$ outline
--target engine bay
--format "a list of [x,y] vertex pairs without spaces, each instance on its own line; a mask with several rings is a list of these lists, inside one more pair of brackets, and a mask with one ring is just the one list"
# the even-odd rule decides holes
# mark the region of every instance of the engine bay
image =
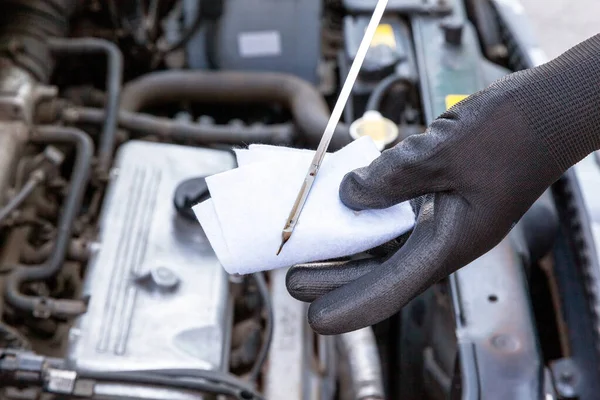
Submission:
[[[313,400],[454,399],[595,399],[600,388],[595,376],[600,365],[600,269],[590,222],[590,188],[600,177],[588,159],[549,189],[496,248],[426,291],[395,316],[374,326],[337,336],[315,335],[306,321],[307,305],[292,298],[285,287],[286,269],[235,277],[226,274],[190,208],[210,196],[204,178],[236,167],[233,149],[256,143],[316,149],[377,0],[203,0],[85,0],[5,0],[0,23],[0,273],[0,399],[266,399]],[[544,59],[515,0],[390,0],[330,147],[331,152],[366,134],[384,149],[423,132],[434,119],[452,105],[507,74],[540,64]]]

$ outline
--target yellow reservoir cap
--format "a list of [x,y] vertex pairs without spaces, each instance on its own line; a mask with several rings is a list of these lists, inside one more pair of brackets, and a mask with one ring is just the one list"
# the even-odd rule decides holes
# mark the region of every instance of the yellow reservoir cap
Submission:
[[372,40],[369,47],[375,47],[380,45],[384,45],[389,47],[395,50],[397,46],[394,32],[392,26],[389,24],[380,24],[376,29]]
[[397,125],[392,121],[384,117],[378,111],[367,111],[362,117],[353,122],[350,126],[350,135],[355,140],[361,137],[366,136],[371,137],[380,151],[382,151],[389,144],[393,142],[398,138],[399,132]]

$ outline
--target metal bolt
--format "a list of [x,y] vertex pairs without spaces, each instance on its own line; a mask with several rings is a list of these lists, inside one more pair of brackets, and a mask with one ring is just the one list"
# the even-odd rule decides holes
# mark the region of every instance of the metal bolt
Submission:
[[572,371],[570,371],[564,370],[566,371],[561,371],[559,375],[559,378],[562,383],[568,384],[572,383],[574,379],[574,375]]
[[156,268],[151,271],[151,275],[152,279],[157,286],[163,289],[173,289],[178,285],[180,281],[178,277],[174,272],[169,269],[165,267],[161,266],[161,267]]
[[567,358],[563,358],[552,362],[550,368],[554,377],[556,392],[562,398],[578,398],[578,382],[577,367],[571,359]]
[[50,145],[45,148],[44,153],[45,158],[51,163],[56,166],[60,165],[63,161],[65,157],[63,153],[57,148],[54,146]]

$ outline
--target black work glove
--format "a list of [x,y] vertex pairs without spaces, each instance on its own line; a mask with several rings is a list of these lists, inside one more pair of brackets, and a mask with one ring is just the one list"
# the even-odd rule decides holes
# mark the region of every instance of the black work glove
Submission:
[[340,186],[340,198],[344,204],[354,210],[387,208],[397,203],[424,195],[414,230],[404,245],[388,259],[373,259],[342,264],[309,264],[292,267],[287,276],[288,291],[297,299],[311,303],[308,316],[311,327],[320,334],[338,334],[374,324],[390,316],[431,285],[482,255],[501,241],[539,196],[572,165],[600,146],[600,34],[543,66],[509,75],[463,101],[436,119],[424,134],[412,136],[382,154],[368,166],[349,173]]

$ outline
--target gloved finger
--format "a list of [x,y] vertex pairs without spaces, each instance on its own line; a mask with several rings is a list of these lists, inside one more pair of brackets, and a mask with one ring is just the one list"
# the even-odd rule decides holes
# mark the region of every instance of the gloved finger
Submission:
[[330,262],[299,264],[289,269],[286,276],[286,285],[289,292],[292,296],[298,300],[306,302],[310,302],[323,295],[339,287],[355,280],[372,271],[381,265],[381,260],[373,258],[368,259],[339,262]]
[[355,210],[386,208],[403,201],[426,194],[450,189],[451,180],[446,177],[447,166],[439,156],[437,150],[440,137],[430,128],[427,133],[410,136],[394,147],[385,151],[369,165],[346,174],[341,183],[339,192],[341,201],[348,207]]
[[431,285],[456,269],[465,261],[461,254],[462,248],[456,244],[461,240],[462,219],[468,206],[462,198],[442,194],[435,197],[423,205],[415,230],[404,246],[387,261],[367,274],[316,299],[309,307],[308,319],[311,326],[317,333],[329,335],[347,332],[369,326],[388,318]]
[[412,232],[412,228],[404,234],[398,237],[366,251],[364,252],[375,258],[383,259],[388,257],[397,252],[399,248],[403,246]]
[[[323,295],[362,276],[378,267],[391,255],[397,252],[406,242],[412,233],[412,229],[399,237],[366,252],[373,257],[359,260],[327,262],[318,262],[298,264],[289,269],[286,276],[287,289],[293,297],[301,301],[310,302]],[[434,195],[426,195],[410,201],[416,216],[420,214],[421,207],[428,199],[432,199]]]

